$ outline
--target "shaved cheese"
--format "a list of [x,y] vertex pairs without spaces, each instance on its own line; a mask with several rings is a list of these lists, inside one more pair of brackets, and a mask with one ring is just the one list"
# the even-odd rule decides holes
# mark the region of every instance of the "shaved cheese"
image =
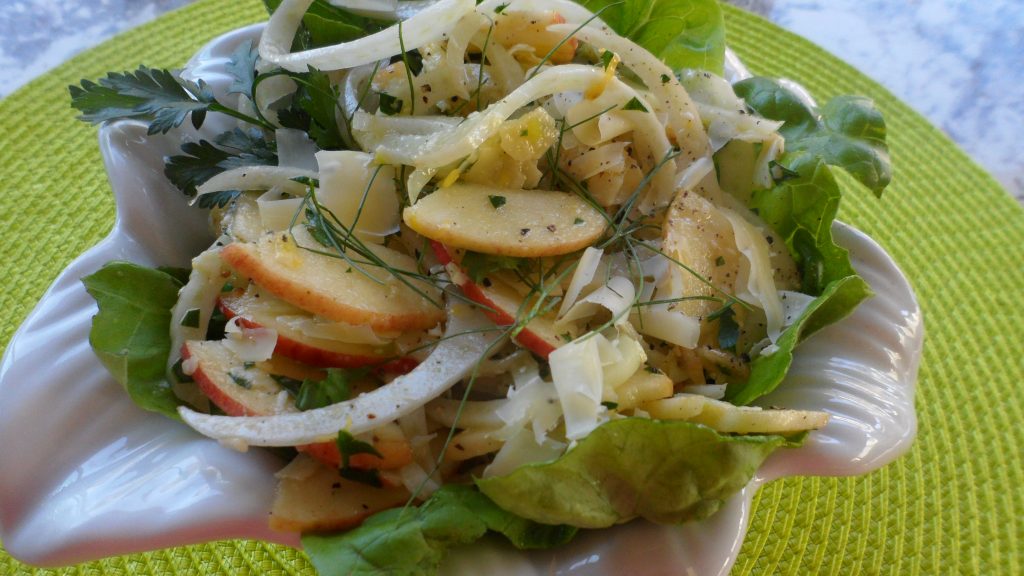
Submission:
[[496,435],[507,440],[525,426],[529,425],[532,429],[537,443],[544,443],[548,433],[556,427],[562,415],[561,408],[557,402],[558,392],[552,384],[543,380],[534,365],[533,369],[525,367],[514,373],[516,384],[509,392],[507,401],[494,412],[506,425]]
[[283,193],[280,188],[274,187],[256,199],[262,228],[271,231],[281,231],[289,229],[296,223],[305,222],[305,215],[300,211],[305,199],[292,197]]
[[582,289],[592,281],[601,261],[604,251],[594,247],[589,247],[585,249],[580,258],[569,285],[566,291],[558,313],[559,318],[565,315],[571,307],[576,301]]
[[688,349],[697,348],[700,332],[700,323],[699,319],[687,315],[680,311],[671,309],[670,304],[657,304],[643,307],[641,311],[642,321],[638,323],[637,330],[642,333]]
[[211,193],[232,190],[267,190],[276,187],[284,192],[297,196],[305,196],[307,186],[292,179],[303,177],[313,179],[317,179],[317,172],[290,167],[268,166],[245,166],[225,171],[214,176],[197,188],[197,194],[192,203],[202,196]]
[[305,72],[311,67],[321,70],[337,70],[351,68],[402,53],[403,42],[406,50],[413,50],[431,42],[440,42],[452,29],[460,19],[475,8],[474,0],[441,0],[417,13],[402,23],[401,40],[398,25],[351,41],[291,54],[290,49],[303,17],[313,0],[284,0],[272,14],[261,38],[258,51],[262,59],[293,72]]
[[367,432],[413,412],[448,389],[468,374],[499,337],[493,330],[484,330],[494,326],[482,313],[465,305],[455,304],[450,306],[445,336],[428,358],[408,374],[395,378],[391,383],[347,401],[304,412],[260,417],[234,417],[203,414],[184,407],[179,407],[179,413],[185,422],[202,434],[218,440],[240,441],[255,446],[294,446],[333,439],[343,428],[354,434]]
[[317,163],[314,154],[319,150],[316,144],[307,133],[301,130],[286,128],[280,128],[275,131],[275,137],[277,144],[278,162],[279,166],[311,171],[317,171]]
[[320,187],[317,198],[323,206],[330,210],[340,223],[361,238],[383,243],[384,237],[398,231],[400,220],[400,207],[394,181],[395,169],[390,166],[374,166],[372,155],[354,151],[321,151],[316,154],[319,170]]
[[721,208],[721,213],[729,220],[735,235],[737,248],[744,257],[736,281],[737,297],[764,310],[766,318],[767,332],[770,340],[775,343],[781,334],[784,318],[783,304],[775,285],[769,250],[764,234],[748,221],[729,209]]
[[606,411],[601,404],[603,388],[603,373],[597,340],[601,335],[594,336],[569,343],[552,352],[549,357],[551,373],[563,413],[566,437],[570,440],[577,440],[586,436],[607,418]]
[[608,310],[616,320],[616,324],[628,321],[629,311],[634,301],[635,295],[635,287],[629,279],[621,276],[615,276],[604,286],[596,290],[572,306],[562,319],[558,321],[555,328],[559,329],[568,323],[592,316],[602,309]]
[[252,328],[245,327],[240,325],[241,317],[234,317],[225,325],[225,333],[224,346],[245,362],[260,362],[270,359],[277,343],[277,331],[266,327]]
[[797,321],[803,314],[806,309],[817,297],[798,292],[790,291],[779,291],[779,296],[783,306],[783,327],[788,327]]
[[535,436],[525,429],[521,428],[515,435],[508,439],[502,447],[496,454],[493,461],[484,470],[482,474],[483,478],[505,475],[526,464],[540,463],[553,460],[565,452],[566,444],[549,439],[538,442]]

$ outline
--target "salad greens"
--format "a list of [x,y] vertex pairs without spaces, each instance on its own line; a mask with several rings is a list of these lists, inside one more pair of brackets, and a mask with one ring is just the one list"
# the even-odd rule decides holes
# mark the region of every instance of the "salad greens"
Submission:
[[[476,480],[476,487],[445,485],[421,505],[375,513],[359,527],[339,535],[305,534],[301,542],[321,575],[433,574],[451,546],[474,542],[489,532],[500,533],[519,549],[554,547],[569,541],[579,528],[603,528],[639,517],[665,524],[706,518],[747,483],[773,449],[797,445],[801,440],[774,435],[727,435],[690,422],[627,418],[603,423],[555,461],[524,465],[507,475]],[[806,104],[793,91],[773,79],[753,78],[735,84],[735,92],[758,117],[781,121],[786,151],[772,166],[774,181],[771,188],[730,190],[782,238],[801,271],[803,293],[817,297],[775,343],[775,351],[754,358],[748,380],[729,384],[725,398],[737,405],[749,404],[777,387],[792,364],[794,347],[815,331],[846,316],[872,292],[830,233],[842,194],[829,166],[841,167],[879,196],[892,177],[881,114],[867,98],[839,96],[819,110]],[[183,143],[182,154],[168,158],[164,173],[189,198],[208,179],[234,167],[278,164],[273,124],[256,111],[256,118],[219,102],[204,83],[184,80],[178,72],[143,68],[70,87],[72,104],[89,123],[131,117],[149,121],[149,134],[166,133],[189,117],[198,129],[209,111],[227,114],[249,124],[206,140]],[[178,274],[115,261],[82,280],[99,307],[89,339],[101,361],[141,407],[176,418],[179,401],[164,378],[170,345],[171,309],[184,282]],[[673,69],[702,69],[722,75],[726,32],[717,0],[583,0],[581,5],[599,14],[604,22],[666,62]],[[339,90],[328,74],[311,68],[301,73],[279,70],[257,71],[258,51],[248,42],[233,53],[227,69],[234,78],[229,90],[252,99],[260,82],[283,74],[299,87],[276,111],[280,126],[304,131],[323,151],[348,148],[348,121],[338,104]],[[352,13],[322,0],[314,0],[294,41],[299,50],[361,38],[392,24]],[[349,380],[366,373],[330,370],[323,381],[294,381],[302,411],[350,398]],[[474,282],[500,270],[523,270],[526,259],[469,252],[460,263]],[[720,311],[719,347],[735,350],[739,331],[728,305]],[[350,455],[376,451],[342,430],[336,442],[346,471]],[[754,149],[734,141],[715,157],[719,169]],[[201,207],[224,207],[241,192],[231,190],[203,196]],[[381,92],[380,103],[384,113],[402,113],[402,100]],[[411,73],[422,57],[413,50],[400,55]],[[488,197],[495,211],[505,204],[504,196]],[[623,109],[647,111],[635,97]],[[282,0],[264,0],[271,13]]]
[[571,541],[577,530],[573,526],[540,524],[521,518],[502,509],[484,495],[468,486],[446,485],[419,507],[394,509],[376,514],[368,519],[359,527],[344,533],[328,535],[307,534],[302,537],[303,547],[322,576],[346,575],[359,576],[402,574],[435,574],[448,548],[477,541],[489,531],[499,533],[519,549],[540,549],[556,547]]
[[661,523],[671,524],[706,518],[718,510],[725,500],[748,483],[765,458],[775,449],[789,442],[781,436],[734,436],[722,435],[707,427],[683,421],[662,421],[638,418],[610,421],[597,428],[564,455],[553,462],[523,465],[508,475],[477,480],[476,485],[499,506],[523,517],[546,524],[570,524],[584,528],[604,528],[639,517]]
[[600,18],[619,34],[632,40],[663,60],[669,67],[676,70],[685,68],[702,69],[721,75],[723,70],[725,46],[725,31],[723,15],[717,0],[693,0],[686,2],[675,0],[627,0],[623,1],[603,0],[584,0],[579,3],[594,12],[604,9]]
[[164,377],[171,344],[168,326],[172,320],[171,312],[183,284],[175,274],[126,262],[115,261],[107,264],[98,271],[82,279],[87,291],[97,302],[100,311],[94,317],[89,337],[90,345],[102,363],[125,389],[136,404],[145,409],[178,419],[177,408],[181,403]]
[[795,346],[819,329],[850,314],[860,302],[871,296],[870,286],[855,273],[848,252],[833,241],[831,227],[839,207],[841,191],[828,165],[844,169],[879,196],[891,179],[891,166],[885,141],[885,125],[880,112],[871,101],[861,97],[841,96],[832,100],[820,111],[808,106],[795,93],[773,80],[755,77],[737,83],[734,87],[737,93],[756,114],[769,119],[785,121],[779,132],[786,138],[786,152],[779,162],[785,173],[772,189],[753,190],[748,206],[756,211],[769,227],[784,239],[801,272],[802,292],[818,297],[783,334],[773,354],[760,356],[753,361],[749,380],[729,385],[726,398],[736,404],[747,404],[775,389],[789,370]]

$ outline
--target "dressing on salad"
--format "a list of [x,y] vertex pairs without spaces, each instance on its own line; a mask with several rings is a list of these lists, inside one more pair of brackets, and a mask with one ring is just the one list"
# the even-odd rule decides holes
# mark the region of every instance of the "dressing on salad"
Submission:
[[[112,368],[139,342],[105,341],[103,328],[132,314],[107,298],[115,273],[122,300],[151,300],[155,284],[178,293],[170,313],[144,319],[163,331],[141,364],[114,372],[136,400],[238,450],[258,446],[294,448],[298,455],[282,472],[270,526],[309,534],[303,543],[324,574],[437,564],[445,547],[497,531],[523,549],[565,543],[578,528],[601,528],[640,517],[669,524],[706,517],[746,483],[772,449],[793,445],[829,420],[826,413],[749,405],[781,383],[799,340],[847,314],[870,293],[828,231],[840,196],[828,166],[841,166],[878,193],[890,179],[882,119],[869,100],[840,96],[820,110],[779,82],[757,77],[732,85],[722,78],[722,16],[715,1],[655,2],[646,15],[628,3],[441,0],[434,3],[283,0],[275,8],[258,44],[240,44],[227,66],[235,80],[222,95],[197,78],[145,68],[72,87],[73,104],[92,122],[132,116],[150,121],[150,133],[169,132],[187,119],[198,129],[210,111],[235,117],[239,125],[211,140],[187,141],[167,163],[168,179],[210,213],[217,240],[184,274],[117,263],[84,280],[101,305],[91,340],[102,360]],[[687,4],[674,32],[661,23]],[[382,545],[374,536],[400,534]]]

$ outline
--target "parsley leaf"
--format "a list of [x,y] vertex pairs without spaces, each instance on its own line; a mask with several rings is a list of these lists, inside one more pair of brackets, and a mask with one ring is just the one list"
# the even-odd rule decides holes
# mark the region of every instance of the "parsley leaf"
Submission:
[[327,370],[327,377],[319,381],[307,379],[303,381],[297,393],[295,402],[298,409],[304,411],[323,407],[351,399],[351,383],[368,375],[368,369],[342,369],[332,368]]
[[73,107],[82,112],[81,120],[94,123],[123,118],[150,119],[149,134],[164,133],[181,124],[189,113],[198,112],[193,117],[193,124],[198,128],[202,125],[204,114],[215,101],[203,82],[193,85],[196,89],[195,97],[186,90],[186,83],[176,74],[164,69],[152,69],[142,65],[136,72],[110,73],[96,83],[83,79],[80,86],[69,86]]
[[[198,142],[186,142],[181,147],[183,154],[169,157],[165,164],[164,173],[173,184],[187,196],[195,197],[197,187],[219,173],[232,168],[253,165],[277,165],[276,144],[264,139],[261,131],[257,129],[244,130],[237,128],[231,131],[223,133],[214,138],[215,144],[203,139]],[[217,205],[222,206],[237,196],[237,192],[233,194],[214,194],[205,196],[200,199],[200,206],[207,208]]]
[[190,113],[193,126],[198,129],[203,125],[207,111],[220,112],[261,127],[272,129],[270,125],[221,104],[216,99],[206,83],[201,80],[197,83],[184,80],[177,72],[140,66],[135,72],[111,73],[97,82],[82,79],[81,86],[69,86],[73,107],[83,113],[78,119],[92,123],[128,118],[149,120],[148,134],[165,133],[181,125]]
[[506,204],[507,200],[505,196],[497,195],[487,195],[491,205],[496,209],[500,208]]
[[624,105],[623,110],[630,111],[637,111],[648,112],[647,108],[637,97],[633,97]]
[[358,454],[366,454],[375,456],[379,458],[384,458],[371,444],[358,440],[351,434],[345,430],[339,430],[336,442],[341,456],[341,464],[340,473],[343,478],[377,487],[382,486],[378,469],[357,469],[350,466],[351,457]]
[[251,40],[240,44],[232,54],[226,67],[227,72],[231,75],[232,81],[228,89],[229,94],[236,93],[243,94],[253,99],[253,86],[256,75],[255,67],[258,56],[258,51]]
[[380,109],[385,115],[395,115],[400,113],[403,108],[403,101],[386,93],[379,93]]
[[730,306],[726,306],[718,317],[719,325],[719,332],[718,337],[719,343],[719,347],[724,350],[735,349],[739,336],[739,326],[735,320],[735,313]]
[[488,274],[503,270],[510,270],[521,269],[527,264],[527,260],[520,258],[505,256],[486,254],[468,251],[464,255],[461,266],[473,281],[479,283],[483,281]]

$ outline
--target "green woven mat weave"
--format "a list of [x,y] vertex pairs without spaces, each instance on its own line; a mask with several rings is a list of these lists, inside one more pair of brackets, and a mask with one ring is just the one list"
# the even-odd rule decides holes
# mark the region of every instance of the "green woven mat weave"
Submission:
[[[878,472],[859,478],[795,478],[769,484],[755,499],[750,529],[733,574],[1021,574],[1024,554],[1024,306],[1024,210],[938,130],[874,82],[812,44],[747,13],[726,7],[730,44],[756,74],[794,78],[821,100],[845,92],[872,96],[886,114],[895,169],[894,183],[880,202],[861,189],[849,190],[840,215],[875,238],[893,255],[912,282],[924,308],[928,335],[919,383],[920,438],[908,455]],[[260,2],[204,0],[116,38],[68,62],[0,102],[0,232],[3,242],[0,264],[7,286],[0,294],[0,345],[4,345],[61,268],[104,236],[113,224],[114,206],[96,144],[95,130],[72,119],[66,85],[144,63],[153,66],[180,66],[202,44],[226,30],[266,18]],[[301,552],[260,543],[238,540],[108,559],[61,570],[37,570],[16,562],[0,550],[0,575],[158,575],[313,574]]]

